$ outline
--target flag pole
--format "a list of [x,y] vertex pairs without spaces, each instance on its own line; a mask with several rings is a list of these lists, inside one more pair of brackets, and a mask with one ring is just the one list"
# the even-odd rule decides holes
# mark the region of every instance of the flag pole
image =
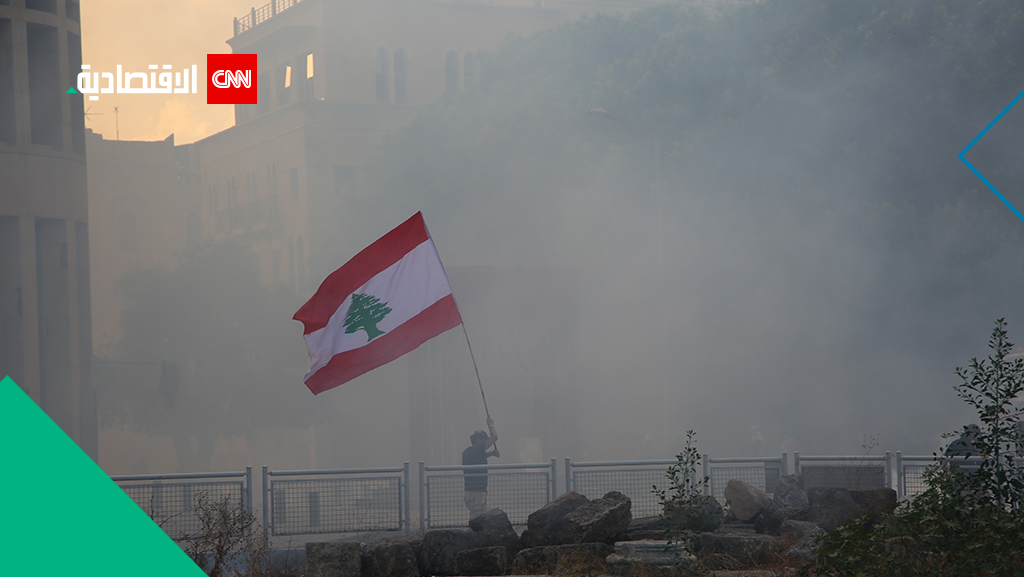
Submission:
[[474,368],[482,398],[486,417],[490,419],[489,411],[487,406],[486,399],[482,386],[482,382],[480,377],[479,372],[472,349],[465,324],[463,321],[462,325]]

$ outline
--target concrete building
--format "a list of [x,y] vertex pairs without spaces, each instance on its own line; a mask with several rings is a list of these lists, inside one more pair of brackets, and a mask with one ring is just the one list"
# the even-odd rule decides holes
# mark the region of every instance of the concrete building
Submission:
[[92,337],[90,303],[89,241],[83,100],[81,95],[65,93],[75,82],[81,63],[81,39],[79,3],[73,0],[9,0],[0,3],[0,244],[0,374],[10,375],[92,459],[98,458],[95,400],[91,379]]
[[90,240],[91,249],[93,331],[94,347],[99,356],[106,357],[120,337],[119,318],[123,304],[115,290],[116,281],[133,265],[148,267],[159,265],[174,269],[177,255],[203,238],[199,214],[202,207],[198,172],[190,145],[174,146],[174,135],[156,142],[108,140],[86,129],[86,141],[89,157],[88,169]]

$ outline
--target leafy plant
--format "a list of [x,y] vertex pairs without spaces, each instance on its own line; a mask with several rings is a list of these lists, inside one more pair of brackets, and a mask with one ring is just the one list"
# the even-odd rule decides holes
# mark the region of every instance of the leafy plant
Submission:
[[924,474],[927,490],[880,519],[858,519],[824,536],[819,540],[819,556],[815,565],[803,568],[803,573],[824,576],[987,576],[1024,574],[1024,518],[1020,506],[1024,493],[1021,462],[1017,457],[1020,439],[1017,423],[1019,411],[1013,403],[1024,388],[1024,361],[1007,359],[1014,347],[1008,338],[1004,319],[997,319],[989,344],[992,354],[985,360],[971,359],[968,369],[955,369],[963,383],[954,387],[959,397],[976,409],[982,424],[978,429],[964,427],[963,433],[969,433],[977,455],[962,455],[980,459],[980,466],[969,469],[959,466],[953,461],[947,466],[938,463]]
[[215,498],[205,491],[197,496],[192,509],[200,524],[195,532],[184,536],[180,541],[182,548],[191,559],[211,577],[294,577],[302,573],[296,563],[275,563],[272,556],[273,551],[269,538],[252,512],[226,496]]
[[[675,555],[676,572],[683,570],[683,560],[678,545],[691,554],[696,554],[700,534],[707,524],[709,517],[722,514],[721,508],[713,498],[704,494],[710,480],[709,477],[697,478],[696,467],[700,460],[700,454],[695,445],[695,431],[687,430],[685,447],[676,457],[676,463],[672,464],[665,473],[668,484],[665,490],[653,485],[652,490],[662,508],[661,518],[665,529],[665,536]],[[688,569],[698,572],[703,572],[699,564],[694,564]]]

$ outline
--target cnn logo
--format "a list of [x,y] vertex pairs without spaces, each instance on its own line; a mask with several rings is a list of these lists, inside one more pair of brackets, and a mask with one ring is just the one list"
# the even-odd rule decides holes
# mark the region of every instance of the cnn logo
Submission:
[[207,54],[207,104],[257,104],[257,85],[256,78],[257,58],[256,54]]

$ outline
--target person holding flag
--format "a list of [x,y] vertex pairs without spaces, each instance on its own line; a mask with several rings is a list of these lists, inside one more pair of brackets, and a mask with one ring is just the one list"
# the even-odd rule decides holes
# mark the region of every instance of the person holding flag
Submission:
[[[471,446],[465,449],[462,454],[462,465],[486,465],[489,457],[500,457],[500,453],[495,445],[497,437],[493,419],[488,416],[487,421],[489,433],[479,429],[470,436]],[[474,519],[487,511],[487,490],[488,478],[486,469],[470,469],[464,471],[464,501],[470,512],[470,520]],[[493,446],[493,451],[486,451]]]

